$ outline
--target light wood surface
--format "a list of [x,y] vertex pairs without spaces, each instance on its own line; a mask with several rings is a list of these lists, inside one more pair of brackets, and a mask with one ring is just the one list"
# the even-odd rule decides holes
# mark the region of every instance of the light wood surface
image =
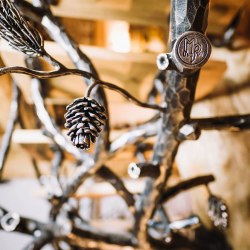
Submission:
[[[147,25],[155,25],[167,27],[167,19],[170,9],[170,0],[159,0],[155,1],[149,0],[126,0],[122,1],[112,0],[98,0],[100,1],[92,0],[74,0],[74,4],[72,4],[72,0],[60,0],[58,6],[53,7],[53,12],[59,16],[88,19],[111,20],[124,20],[134,24]],[[209,30],[218,34],[227,25],[234,14],[244,1],[240,0],[236,1],[232,0],[227,1],[221,0],[212,0],[210,7],[209,26]]]
[[125,0],[121,1],[113,0],[101,0],[97,1],[93,0],[74,0],[74,4],[69,0],[63,0],[59,1],[59,5],[53,8],[53,12],[57,15],[67,17],[81,18],[85,19],[89,19],[122,20],[132,23],[146,25],[166,25],[167,9],[169,9],[169,0],[159,0],[152,4],[152,0]]

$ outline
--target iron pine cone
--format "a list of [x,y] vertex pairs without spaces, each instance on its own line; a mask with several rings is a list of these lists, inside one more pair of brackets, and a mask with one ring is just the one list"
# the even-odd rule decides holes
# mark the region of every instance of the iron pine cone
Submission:
[[67,135],[70,136],[73,145],[79,148],[84,150],[89,149],[91,142],[95,142],[104,125],[106,119],[105,112],[105,108],[98,103],[94,100],[89,98],[83,97],[84,98],[79,98],[75,100],[72,104],[69,104],[66,108],[67,112],[65,115],[66,122],[65,127],[69,129]]

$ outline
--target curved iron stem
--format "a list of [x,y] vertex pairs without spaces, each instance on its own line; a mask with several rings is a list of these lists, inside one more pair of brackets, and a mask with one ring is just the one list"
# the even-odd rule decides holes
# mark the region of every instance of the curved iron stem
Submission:
[[98,85],[100,85],[104,87],[115,91],[119,93],[125,97],[127,99],[137,105],[141,107],[146,108],[157,110],[161,112],[166,112],[166,107],[162,107],[158,105],[142,102],[133,96],[128,92],[124,89],[118,86],[111,83],[106,82],[98,80],[96,80],[88,87],[86,93],[86,97],[88,97],[90,96],[93,89]]
[[[49,5],[42,1],[36,1],[36,7],[30,3],[23,0],[16,2],[15,4],[22,13],[29,18],[38,23],[41,23],[48,33],[52,39],[62,46],[68,54],[72,61],[76,66],[79,69],[92,73],[95,79],[100,79],[97,71],[92,62],[85,53],[83,53],[79,47],[75,42],[69,35],[58,19],[54,16],[50,9]],[[97,139],[97,145],[102,145],[102,140],[104,143],[104,150],[108,150],[110,142],[109,139],[110,132],[110,128],[109,119],[107,119],[104,128],[102,135]],[[96,91],[95,96],[100,103],[105,107],[106,111],[107,118],[109,117],[109,113],[108,104],[104,90],[100,86]],[[99,157],[100,150],[95,151],[95,158]],[[91,83],[89,78],[84,78],[87,85]]]
[[112,185],[125,201],[127,203],[128,207],[133,207],[135,202],[134,198],[132,193],[130,193],[119,176],[118,176],[107,167],[104,164],[104,166],[100,168],[97,172],[97,176],[98,174],[103,180],[108,182]]
[[245,114],[247,115],[241,115],[223,116],[219,117],[203,118],[198,118],[196,119],[194,118],[190,120],[190,124],[197,124],[200,129],[209,130],[214,130],[212,129],[220,130],[239,131],[250,128],[250,114]]
[[203,176],[200,176],[185,180],[173,186],[167,188],[163,194],[161,196],[160,201],[161,203],[166,202],[170,199],[175,196],[179,193],[183,191],[189,190],[195,187],[202,185],[208,185],[209,183],[214,181],[215,179],[213,175],[207,175]]

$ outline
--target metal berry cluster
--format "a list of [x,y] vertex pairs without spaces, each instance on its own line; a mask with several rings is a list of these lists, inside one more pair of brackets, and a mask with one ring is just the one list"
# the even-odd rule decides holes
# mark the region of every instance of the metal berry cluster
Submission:
[[98,103],[94,100],[89,98],[84,97],[77,99],[71,104],[66,107],[67,112],[65,115],[66,120],[65,127],[69,129],[67,135],[70,136],[73,145],[81,149],[85,150],[90,148],[90,142],[95,142],[105,123],[106,117],[105,112],[105,108]]
[[228,227],[228,223],[229,217],[227,205],[225,203],[222,199],[214,195],[210,195],[208,202],[209,202],[209,210],[208,214],[210,218],[213,222],[215,227],[217,227],[223,229],[227,228]]

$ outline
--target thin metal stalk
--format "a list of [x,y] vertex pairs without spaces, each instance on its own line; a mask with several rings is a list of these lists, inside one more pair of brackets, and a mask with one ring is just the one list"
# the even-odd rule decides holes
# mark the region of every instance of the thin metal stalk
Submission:
[[5,164],[11,144],[11,140],[15,126],[18,120],[19,112],[20,91],[17,85],[13,82],[12,83],[12,97],[9,115],[9,118],[7,123],[6,130],[3,137],[0,152],[0,181],[2,178],[2,176]]
[[239,131],[250,128],[250,114],[245,114],[247,115],[241,115],[223,116],[219,117],[203,118],[192,119],[190,120],[190,124],[197,124],[200,129],[209,130],[224,130],[235,131]]
[[166,111],[166,107],[162,107],[156,104],[153,104],[142,102],[133,96],[127,91],[125,89],[121,88],[118,86],[111,83],[106,82],[96,80],[98,81],[94,81],[87,89],[86,93],[86,97],[88,97],[92,94],[91,93],[96,86],[100,85],[104,87],[115,91],[119,93],[127,99],[137,105],[141,107],[146,108],[157,110],[161,112],[165,112]]

